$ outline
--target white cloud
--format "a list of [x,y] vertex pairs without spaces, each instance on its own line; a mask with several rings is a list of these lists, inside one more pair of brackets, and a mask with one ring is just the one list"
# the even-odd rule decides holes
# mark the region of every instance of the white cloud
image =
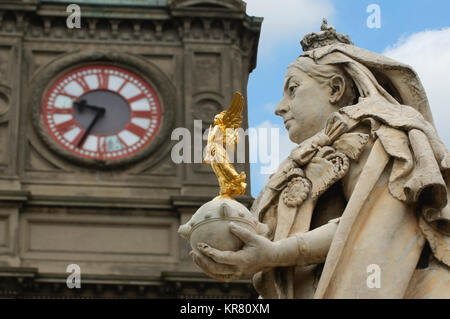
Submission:
[[330,0],[284,0],[280,1],[270,0],[244,0],[247,4],[247,14],[254,16],[264,17],[264,21],[262,25],[260,44],[260,53],[265,54],[277,45],[284,41],[291,42],[296,39],[300,41],[302,36],[307,32],[318,31],[323,18],[330,18],[334,12],[334,8]]
[[430,30],[417,33],[405,38],[401,38],[396,45],[387,48],[383,53],[389,57],[412,66],[418,74],[422,82],[427,93],[436,126],[439,134],[445,144],[450,146],[450,62],[450,28],[446,28],[441,30]]
[[277,104],[273,103],[267,103],[263,105],[263,109],[267,111],[272,113],[273,114],[275,110],[275,109],[277,106]]

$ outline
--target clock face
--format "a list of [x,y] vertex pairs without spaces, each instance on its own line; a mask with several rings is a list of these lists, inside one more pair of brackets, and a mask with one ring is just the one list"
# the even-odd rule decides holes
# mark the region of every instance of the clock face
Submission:
[[45,94],[42,112],[43,120],[46,129],[53,140],[66,150],[82,158],[107,161],[118,160],[129,157],[145,148],[157,134],[161,124],[161,105],[155,92],[152,87],[136,74],[118,67],[106,65],[90,65],[75,69],[57,79]]

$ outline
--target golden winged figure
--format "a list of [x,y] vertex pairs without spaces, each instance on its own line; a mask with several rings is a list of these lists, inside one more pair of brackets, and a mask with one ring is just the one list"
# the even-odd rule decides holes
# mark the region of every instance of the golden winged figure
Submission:
[[214,119],[214,127],[209,130],[206,152],[204,163],[211,165],[218,179],[220,187],[220,194],[217,198],[224,198],[233,199],[231,195],[238,196],[243,194],[247,185],[245,181],[246,177],[245,171],[238,174],[228,158],[227,150],[234,152],[236,144],[238,143],[238,134],[237,129],[240,128],[242,121],[242,114],[244,103],[244,98],[240,93],[236,92],[232,102],[228,110],[216,115]]

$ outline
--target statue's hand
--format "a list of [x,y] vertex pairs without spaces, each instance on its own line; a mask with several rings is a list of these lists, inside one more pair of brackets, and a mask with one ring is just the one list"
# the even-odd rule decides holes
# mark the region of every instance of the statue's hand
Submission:
[[260,271],[273,267],[276,253],[274,243],[268,239],[257,234],[253,233],[248,230],[233,223],[230,223],[230,231],[243,241],[244,245],[242,249],[236,252],[230,251],[220,251],[202,243],[198,244],[198,251],[192,251],[190,254],[195,262],[206,274],[215,279],[226,282],[241,278],[249,277]]

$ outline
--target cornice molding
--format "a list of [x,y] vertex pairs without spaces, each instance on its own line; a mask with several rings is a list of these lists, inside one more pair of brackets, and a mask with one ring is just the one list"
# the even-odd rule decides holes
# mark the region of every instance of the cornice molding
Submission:
[[37,268],[12,268],[2,267],[0,271],[0,297],[25,298],[51,298],[55,299],[68,298],[183,298],[257,298],[257,295],[250,280],[241,280],[230,283],[221,283],[208,277],[202,273],[172,272],[164,272],[157,276],[148,276],[92,275],[82,275],[81,289],[68,289],[66,285],[67,274],[40,274]]

